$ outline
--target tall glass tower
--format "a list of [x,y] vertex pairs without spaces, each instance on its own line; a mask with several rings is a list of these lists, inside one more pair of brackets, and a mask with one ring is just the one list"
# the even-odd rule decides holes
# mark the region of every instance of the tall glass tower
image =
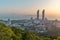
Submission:
[[44,20],[45,16],[45,9],[43,9],[42,14],[42,20]]
[[37,19],[39,19],[39,10],[37,10]]

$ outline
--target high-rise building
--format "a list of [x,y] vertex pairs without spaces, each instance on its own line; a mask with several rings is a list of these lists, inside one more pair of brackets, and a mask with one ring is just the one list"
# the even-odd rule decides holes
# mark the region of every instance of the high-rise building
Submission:
[[31,17],[31,21],[33,24],[33,17]]
[[37,19],[39,19],[39,10],[37,10]]
[[11,21],[12,20],[8,19],[8,24],[11,25]]
[[46,19],[45,18],[45,9],[43,9],[42,14],[42,20]]

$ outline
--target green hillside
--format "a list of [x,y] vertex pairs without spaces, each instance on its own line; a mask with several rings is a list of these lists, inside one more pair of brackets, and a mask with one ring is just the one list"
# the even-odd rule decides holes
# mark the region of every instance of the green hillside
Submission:
[[[5,25],[0,23],[0,40],[51,40],[51,38],[45,37],[44,38],[40,36],[37,35],[37,34],[29,32],[25,30],[17,29],[19,28],[5,26]],[[58,36],[56,40],[60,40],[60,36],[59,38]]]

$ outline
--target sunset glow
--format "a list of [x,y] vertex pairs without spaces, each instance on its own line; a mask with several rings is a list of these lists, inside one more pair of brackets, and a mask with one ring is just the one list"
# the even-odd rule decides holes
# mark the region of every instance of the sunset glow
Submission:
[[25,15],[36,15],[36,10],[39,9],[40,11],[40,16],[43,9],[45,9],[45,14],[47,17],[57,19],[55,18],[59,19],[60,17],[60,0],[0,0],[0,16],[2,12],[4,14],[2,15],[7,14],[12,14],[13,13],[19,15],[19,14],[22,15],[20,14]]

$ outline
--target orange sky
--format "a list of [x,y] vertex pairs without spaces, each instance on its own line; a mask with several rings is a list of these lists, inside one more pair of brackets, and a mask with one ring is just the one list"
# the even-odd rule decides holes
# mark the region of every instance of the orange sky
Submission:
[[[45,9],[45,13],[46,17],[55,19],[59,19],[60,17],[60,0],[3,0],[5,1],[0,0],[0,15],[2,13],[7,13],[5,14],[9,13],[12,13],[10,14],[15,13],[13,14],[22,15],[20,14],[25,15],[36,15],[36,12],[39,8],[40,12],[40,16],[41,16],[42,10]],[[3,14],[3,15],[4,15],[4,14]]]

